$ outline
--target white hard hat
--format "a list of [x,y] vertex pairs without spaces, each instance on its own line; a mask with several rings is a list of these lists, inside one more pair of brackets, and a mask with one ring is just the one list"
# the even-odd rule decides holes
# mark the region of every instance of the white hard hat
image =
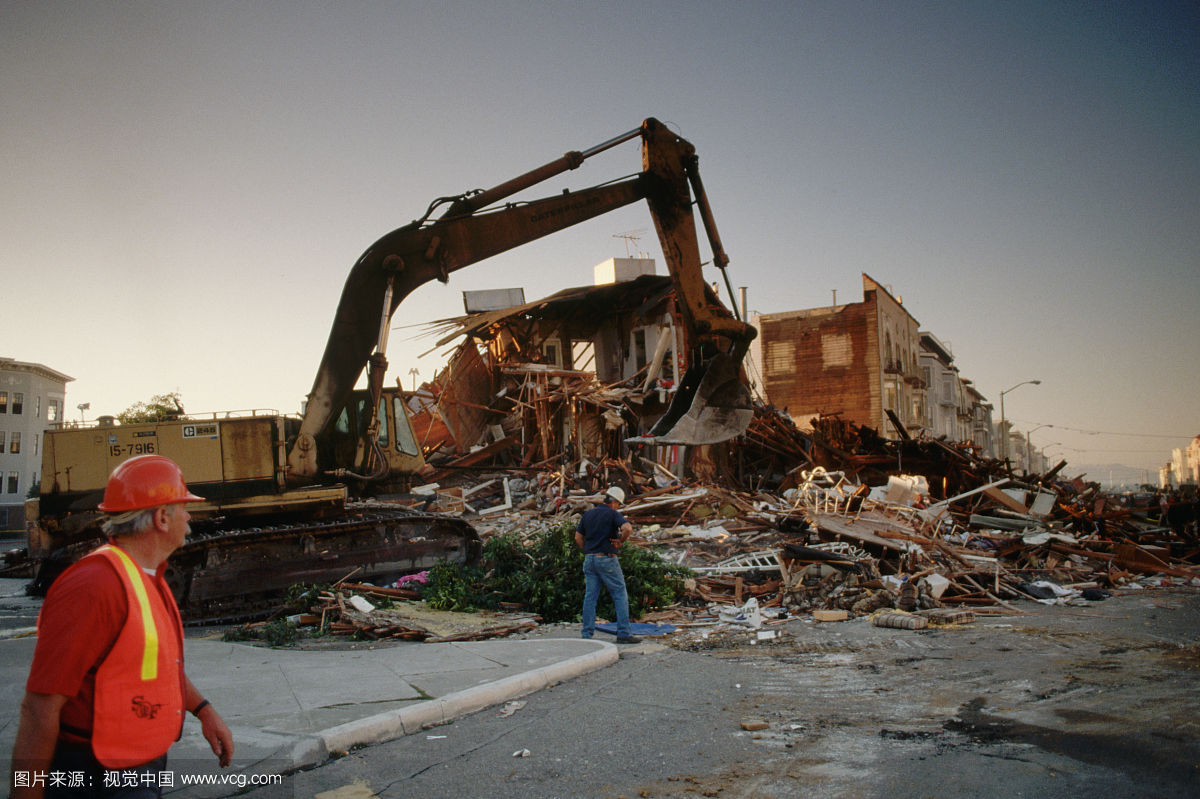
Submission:
[[607,489],[606,494],[607,497],[614,499],[618,502],[623,504],[625,501],[625,493],[623,489],[618,486],[612,486]]

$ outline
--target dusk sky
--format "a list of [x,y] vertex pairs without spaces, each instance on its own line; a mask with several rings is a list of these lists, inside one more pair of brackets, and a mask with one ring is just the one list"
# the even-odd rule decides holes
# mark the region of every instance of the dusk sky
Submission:
[[[0,217],[0,354],[71,374],[66,407],[89,402],[88,419],[176,390],[192,412],[266,408],[295,413],[312,383],[346,274],[362,252],[383,234],[420,216],[433,198],[491,186],[571,151],[589,148],[656,116],[694,144],[736,285],[748,287],[750,308],[768,313],[862,300],[861,273],[891,287],[920,325],[951,345],[959,368],[998,409],[1001,390],[1037,378],[1006,396],[1006,415],[1044,447],[1074,463],[1156,468],[1200,431],[1200,6],[1194,2],[521,2],[0,2],[0,163],[4,209]],[[662,260],[649,213],[638,204],[494,258],[416,291],[398,311],[388,353],[393,377],[430,379],[442,362],[424,323],[461,313],[463,290],[523,287],[529,300],[591,281],[593,265],[631,250]],[[638,144],[631,141],[522,197],[543,196],[628,175],[641,169]]]

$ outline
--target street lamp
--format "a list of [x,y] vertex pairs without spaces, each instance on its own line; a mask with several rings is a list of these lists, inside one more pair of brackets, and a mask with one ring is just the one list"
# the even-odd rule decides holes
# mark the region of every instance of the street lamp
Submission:
[[90,409],[90,402],[77,405],[77,409],[80,411],[81,417],[81,424],[84,423],[84,412]]
[[1032,433],[1043,428],[1053,427],[1053,424],[1041,424],[1025,433],[1025,439],[1026,461],[1025,467],[1028,472],[1041,471],[1041,468],[1035,465],[1035,461],[1038,457],[1036,449],[1032,442]]
[[415,392],[417,388],[417,377],[419,374],[419,370],[415,367],[409,369],[409,373],[412,377],[413,381],[413,391]]
[[1040,380],[1035,379],[1023,381],[1005,390],[1000,392],[1001,423],[1002,437],[1002,460],[1007,462],[1008,456],[1008,442],[1009,434],[1006,426],[1004,404],[1004,398],[1006,394],[1026,384],[1040,385]]
[[1032,432],[1035,432],[1040,429],[1045,428],[1051,428],[1054,426],[1051,424],[1041,424],[1026,433],[1026,439],[1028,447],[1032,452],[1033,448],[1031,437]]

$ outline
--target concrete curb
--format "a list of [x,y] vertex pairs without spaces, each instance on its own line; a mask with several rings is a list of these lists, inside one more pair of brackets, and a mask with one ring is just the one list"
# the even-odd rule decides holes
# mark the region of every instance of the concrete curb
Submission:
[[346,723],[306,736],[294,744],[291,755],[294,767],[298,769],[322,762],[334,752],[347,750],[356,745],[382,742],[418,732],[430,726],[436,726],[608,666],[620,660],[616,644],[597,641],[599,649],[560,662],[446,695],[438,698]]
[[16,628],[9,630],[4,630],[0,631],[0,640],[28,637],[36,634],[37,630],[37,626],[30,626],[32,627]]

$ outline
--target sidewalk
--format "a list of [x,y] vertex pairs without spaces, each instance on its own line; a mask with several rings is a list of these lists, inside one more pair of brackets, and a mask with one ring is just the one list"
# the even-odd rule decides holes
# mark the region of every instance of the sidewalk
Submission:
[[[359,642],[353,649],[274,649],[220,641],[216,633],[210,638],[189,638],[184,645],[188,676],[224,717],[235,737],[234,771],[245,774],[277,774],[313,765],[352,747],[399,737],[502,703],[617,662],[617,646],[607,641],[566,638],[509,639],[437,644],[406,642],[384,645]],[[15,736],[20,702],[34,646],[32,635],[0,639],[0,751],[6,766]],[[169,766],[175,772],[217,773],[215,759],[200,733],[199,723],[188,715],[182,738],[170,751]],[[176,786],[176,795],[205,795],[204,791]]]

